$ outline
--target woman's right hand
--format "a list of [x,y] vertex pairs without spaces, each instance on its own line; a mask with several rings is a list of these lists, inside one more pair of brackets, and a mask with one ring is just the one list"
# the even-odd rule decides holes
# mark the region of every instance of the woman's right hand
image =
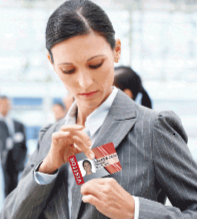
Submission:
[[92,143],[88,135],[83,131],[84,127],[79,125],[63,125],[60,130],[52,135],[52,142],[51,147],[48,154],[40,166],[38,171],[41,172],[48,174],[52,174],[64,164],[68,162],[68,158],[73,155],[83,152],[84,152],[86,156],[90,159],[94,159],[94,154],[91,150],[90,147]]

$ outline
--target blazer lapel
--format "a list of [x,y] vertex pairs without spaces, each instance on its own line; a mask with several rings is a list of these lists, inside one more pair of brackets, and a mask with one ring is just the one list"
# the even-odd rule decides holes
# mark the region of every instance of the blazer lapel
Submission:
[[4,121],[0,120],[0,125],[1,133],[3,129],[6,134],[6,137],[10,136],[9,135],[9,131],[7,125]]
[[113,142],[115,147],[116,148],[117,148],[121,141],[122,141],[129,131],[132,128],[136,121],[135,109],[135,105],[134,102],[121,91],[119,90],[110,110],[108,115],[105,120],[99,132],[95,142],[94,143],[92,148],[94,148],[107,143]]
[[[104,144],[111,142],[113,142],[116,149],[118,147],[120,143],[131,129],[135,123],[136,121],[135,107],[135,103],[121,91],[119,90],[106,118],[100,130],[92,147],[93,148],[97,147]],[[72,189],[72,219],[77,219],[79,212],[82,200],[82,196],[80,190],[82,188],[75,183]]]
[[77,218],[80,208],[82,200],[82,195],[80,191],[81,189],[81,185],[77,185],[75,181],[74,184],[72,188],[72,202],[71,215],[71,219],[77,219]]

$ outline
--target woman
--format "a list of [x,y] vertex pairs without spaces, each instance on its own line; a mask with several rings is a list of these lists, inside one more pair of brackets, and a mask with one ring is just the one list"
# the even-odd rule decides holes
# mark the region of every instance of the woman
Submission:
[[129,67],[121,66],[115,68],[115,77],[114,84],[131,98],[136,101],[138,98],[139,94],[142,96],[140,102],[140,104],[151,109],[152,109],[152,104],[149,96],[143,86],[141,80],[140,76],[134,71]]
[[90,161],[88,160],[84,160],[83,163],[83,167],[86,172],[86,175],[89,175],[93,173],[92,170],[92,165]]
[[[178,117],[171,112],[158,113],[138,105],[120,90],[112,86],[114,79],[114,62],[119,62],[121,51],[121,44],[119,39],[115,40],[113,27],[106,13],[98,6],[90,1],[77,1],[73,0],[64,2],[49,18],[46,30],[46,46],[48,50],[48,58],[55,71],[67,89],[74,96],[75,101],[67,114],[66,119],[56,123],[41,130],[37,149],[30,159],[22,175],[18,186],[7,198],[0,218],[29,219],[70,218],[74,219],[105,218],[121,219],[128,218],[150,218],[155,219],[174,218],[197,218],[197,167],[186,145],[187,137]],[[93,159],[94,155],[91,149],[113,141],[123,170],[107,178],[93,179],[81,186],[77,186],[68,163],[68,157],[83,151],[89,159]],[[157,203],[157,196],[156,191],[157,187],[163,188],[174,206],[170,208]]]

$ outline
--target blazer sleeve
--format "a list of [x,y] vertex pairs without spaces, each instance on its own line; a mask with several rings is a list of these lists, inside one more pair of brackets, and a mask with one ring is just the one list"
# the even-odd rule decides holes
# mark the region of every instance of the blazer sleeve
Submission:
[[139,214],[139,219],[178,219],[197,219],[197,165],[195,161],[194,161],[187,145],[187,136],[184,130],[180,119],[172,112],[161,112],[154,120],[152,131],[152,149],[155,175],[156,179],[159,183],[162,188],[166,193],[173,206],[165,206],[156,202],[147,199],[139,198],[140,207]]
[[17,187],[5,200],[3,208],[0,214],[0,218],[3,219],[12,219],[10,218],[19,219],[37,219],[43,210],[46,204],[47,200],[54,185],[55,181],[55,179],[52,183],[45,185],[38,185],[34,179],[34,171],[37,166],[40,162],[40,161],[39,159],[38,161],[40,144],[45,133],[48,130],[49,126],[48,127],[40,131],[40,136],[38,142],[38,146],[36,150],[31,157],[30,157],[26,167],[23,172],[20,179],[19,183]]

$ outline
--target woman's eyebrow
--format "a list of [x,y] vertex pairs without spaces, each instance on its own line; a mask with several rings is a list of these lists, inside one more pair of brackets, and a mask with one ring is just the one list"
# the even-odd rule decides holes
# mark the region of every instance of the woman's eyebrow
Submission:
[[[100,55],[98,55],[94,56],[87,60],[88,61],[92,60],[93,59],[98,57],[102,57],[106,55],[102,54]],[[61,65],[73,65],[73,63],[59,63],[58,66]]]
[[71,63],[59,63],[58,66],[61,65],[74,65]]
[[100,55],[94,56],[87,60],[88,61],[89,61],[95,58],[105,56],[103,53],[102,55]]

